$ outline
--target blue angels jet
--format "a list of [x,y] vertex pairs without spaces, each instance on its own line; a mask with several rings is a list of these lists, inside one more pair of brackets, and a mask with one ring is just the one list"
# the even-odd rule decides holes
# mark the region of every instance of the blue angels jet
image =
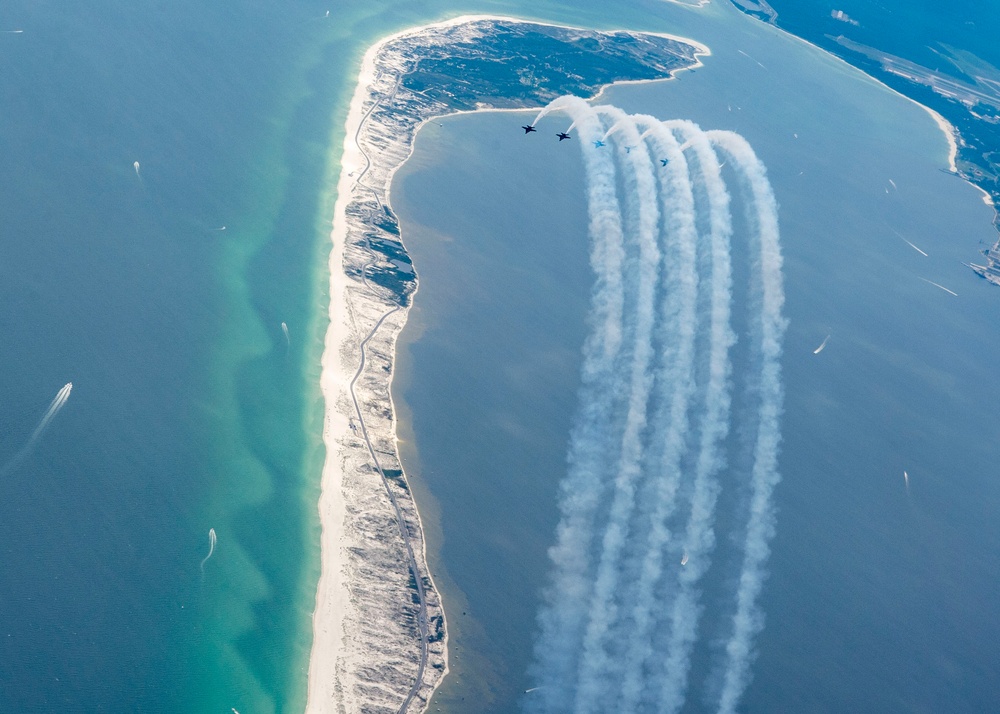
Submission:
[[534,126],[533,125],[525,125],[521,127],[524,130],[525,134],[538,131],[534,128]]
[[595,140],[593,143],[596,149],[597,148],[598,148],[606,146],[605,142],[600,140]]
[[661,163],[661,164],[663,167],[667,166],[668,162],[668,159],[660,159]]
[[572,138],[569,134],[564,132],[561,132],[557,134],[558,137],[560,142],[566,139],[568,139]]

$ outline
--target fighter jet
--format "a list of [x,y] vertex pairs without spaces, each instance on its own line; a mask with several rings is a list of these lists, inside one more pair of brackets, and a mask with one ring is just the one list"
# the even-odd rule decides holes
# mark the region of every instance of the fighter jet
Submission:
[[558,137],[560,142],[566,139],[570,139],[571,137],[568,133],[562,132],[561,132],[557,134]]
[[537,131],[534,127],[533,125],[525,125],[521,127],[524,130],[525,134],[526,134]]
[[596,149],[597,148],[598,148],[606,146],[605,142],[604,142],[600,140],[595,140],[593,143]]
[[667,166],[668,162],[668,159],[660,159],[661,163],[661,164],[663,167]]

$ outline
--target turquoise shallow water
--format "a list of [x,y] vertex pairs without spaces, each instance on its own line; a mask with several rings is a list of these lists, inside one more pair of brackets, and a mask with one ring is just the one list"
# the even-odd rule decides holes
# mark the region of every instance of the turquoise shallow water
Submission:
[[[217,711],[246,702],[261,712],[302,700],[316,553],[311,505],[303,500],[304,472],[318,438],[303,433],[303,411],[316,403],[299,364],[317,357],[306,337],[313,300],[314,237],[326,156],[312,149],[328,140],[331,94],[311,103],[304,98],[309,81],[333,85],[342,66],[317,54],[319,38],[309,31],[315,11],[248,6],[239,15],[190,3],[170,7],[93,5],[68,10],[35,3],[4,7],[3,20],[25,31],[3,36],[2,205],[4,369],[0,458],[8,459],[23,445],[59,386],[73,380],[72,396],[30,455],[3,480],[0,513],[4,539],[0,660],[0,710],[31,712],[66,706],[88,711]],[[202,576],[197,565],[209,550],[209,528],[216,529],[219,543]],[[286,319],[295,339],[287,353],[278,325]],[[326,59],[311,78],[307,68]]]
[[[881,120],[846,78],[832,97],[800,90],[812,71],[839,76],[847,71],[826,60],[778,71],[785,47],[728,8],[698,12],[652,1],[608,9],[603,3],[382,3],[351,7],[300,1],[291,5],[91,4],[82,8],[16,2],[0,11],[1,26],[25,30],[0,36],[0,247],[0,329],[6,337],[0,383],[0,459],[21,450],[59,387],[73,380],[72,397],[23,463],[0,482],[0,711],[292,711],[302,709],[318,553],[319,396],[317,386],[333,169],[358,59],[368,44],[391,31],[459,12],[527,13],[550,21],[706,33],[718,63],[676,83],[614,92],[620,105],[739,130],[766,158],[782,204],[789,279],[788,410],[780,522],[765,609],[771,614],[747,707],[888,711],[953,704],[970,711],[989,700],[996,654],[989,574],[995,570],[995,491],[989,481],[992,332],[995,294],[956,263],[971,242],[989,238],[988,217],[965,185],[933,170],[942,163],[940,138],[918,110]],[[431,531],[432,569],[442,574],[452,625],[456,676],[443,687],[440,705],[454,712],[515,710],[534,630],[535,599],[555,521],[554,496],[574,401],[589,276],[582,248],[582,194],[575,154],[508,143],[506,116],[448,121],[406,172],[426,172],[439,190],[424,196],[402,177],[394,196],[408,216],[421,287],[412,322],[424,335],[401,350],[403,409],[417,450],[407,452]],[[835,335],[818,368],[807,353],[827,331]],[[858,112],[831,123],[824,110],[835,99]],[[768,64],[766,76],[733,52],[736,45]],[[894,228],[932,254],[925,260],[896,238]],[[939,281],[960,293],[956,300],[915,278]],[[880,194],[891,165],[900,195]],[[908,499],[898,489],[901,467],[914,478]],[[456,215],[463,189],[478,212]],[[200,574],[211,527],[218,546]]]

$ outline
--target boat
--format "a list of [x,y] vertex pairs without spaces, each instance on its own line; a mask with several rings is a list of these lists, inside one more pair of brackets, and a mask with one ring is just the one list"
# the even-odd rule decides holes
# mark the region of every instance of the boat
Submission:
[[971,263],[963,263],[981,277],[993,284],[1000,286],[1000,239],[994,245],[983,253],[986,258],[986,264],[982,265]]

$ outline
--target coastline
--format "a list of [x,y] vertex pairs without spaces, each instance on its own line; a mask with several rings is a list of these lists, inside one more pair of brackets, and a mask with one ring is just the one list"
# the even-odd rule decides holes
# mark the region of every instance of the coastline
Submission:
[[773,22],[768,22],[736,6],[737,11],[742,12],[788,37],[817,50],[827,55],[885,89],[922,109],[930,116],[944,136],[948,147],[947,158],[948,172],[960,178],[980,192],[982,202],[996,211],[997,207],[990,192],[959,171],[957,163],[958,159],[960,134],[957,128],[938,111],[914,98],[891,86],[868,71],[814,42],[801,36],[797,35]]
[[[408,38],[421,40],[421,47],[447,46],[449,30],[464,42],[484,29],[475,23],[510,23],[525,27],[546,26],[569,34],[663,38],[662,44],[676,43],[673,68],[651,65],[656,76],[634,81],[664,81],[677,71],[701,66],[697,56],[711,54],[708,48],[692,40],[660,33],[598,32],[501,16],[469,15],[393,33],[373,45],[365,53],[347,118],[331,238],[329,323],[322,356],[321,389],[326,403],[323,439],[326,450],[319,505],[321,528],[321,568],[314,613],[306,711],[312,714],[363,711],[422,711],[448,670],[447,629],[440,597],[428,570],[422,525],[396,451],[395,412],[389,388],[392,379],[395,345],[418,285],[399,240],[399,228],[388,201],[393,174],[411,155],[418,127],[433,117],[470,111],[537,110],[544,102],[496,106],[478,101],[468,110],[421,96],[415,106],[398,106],[397,92],[412,56],[395,44]],[[625,78],[595,84],[590,97]]]
[[967,146],[958,128],[937,110],[891,86],[868,70],[857,65],[845,58],[811,40],[795,34],[774,22],[765,20],[741,8],[736,0],[730,0],[737,10],[774,29],[792,39],[823,52],[851,69],[861,73],[865,77],[890,92],[912,103],[927,113],[935,123],[945,137],[948,148],[947,163],[947,172],[961,179],[978,191],[982,202],[994,210],[993,226],[1000,232],[1000,210],[991,192],[976,182],[973,177],[960,170],[958,166],[960,143],[962,147]]
[[[949,172],[964,180],[983,193],[982,201],[996,211],[998,194],[995,178],[991,187],[986,181],[997,169],[996,162],[990,159],[988,150],[977,158],[977,154],[991,143],[973,128],[959,128],[965,118],[970,117],[979,122],[992,120],[978,114],[973,107],[980,101],[996,109],[996,95],[988,91],[984,96],[977,95],[980,79],[975,71],[956,59],[952,59],[959,71],[972,81],[972,85],[960,79],[905,58],[850,39],[843,34],[823,34],[824,38],[840,48],[824,47],[818,39],[807,40],[778,24],[776,12],[770,19],[765,19],[752,9],[746,8],[741,0],[730,1],[740,11],[791,36],[818,47],[928,111],[947,137],[949,144]],[[887,81],[878,77],[878,73],[903,80],[912,87],[923,85],[940,99],[947,100],[943,107],[953,104],[964,105],[967,117],[961,117],[943,109],[934,109],[923,100],[888,85]],[[995,228],[1000,231],[1000,213],[996,213],[993,223]],[[864,57],[867,62],[857,60],[857,56]]]
[[[358,445],[346,443],[354,439],[352,386],[364,370],[361,331],[358,321],[372,316],[357,314],[363,310],[369,313],[379,310],[383,302],[350,293],[351,285],[342,281],[349,229],[346,209],[355,199],[360,187],[353,173],[370,170],[371,164],[361,149],[359,137],[363,122],[374,108],[364,111],[365,101],[371,99],[377,77],[376,58],[383,45],[404,33],[397,33],[381,40],[366,51],[348,113],[331,237],[329,326],[325,338],[321,374],[321,388],[326,402],[323,439],[327,452],[321,480],[320,516],[321,526],[321,570],[313,619],[313,642],[309,664],[307,712],[359,711],[361,702],[354,701],[352,689],[341,681],[353,668],[364,666],[342,646],[350,623],[359,623],[361,612],[351,596],[352,581],[346,569],[344,551],[351,547],[349,532],[346,527],[348,499],[341,497],[348,472],[358,469],[358,464],[348,463],[350,453],[358,451]],[[391,331],[388,348],[394,349],[395,338],[402,326],[400,320]],[[400,308],[394,307],[374,321],[379,327]],[[421,540],[422,571],[427,572]],[[390,425],[394,424],[394,410],[389,417]]]

